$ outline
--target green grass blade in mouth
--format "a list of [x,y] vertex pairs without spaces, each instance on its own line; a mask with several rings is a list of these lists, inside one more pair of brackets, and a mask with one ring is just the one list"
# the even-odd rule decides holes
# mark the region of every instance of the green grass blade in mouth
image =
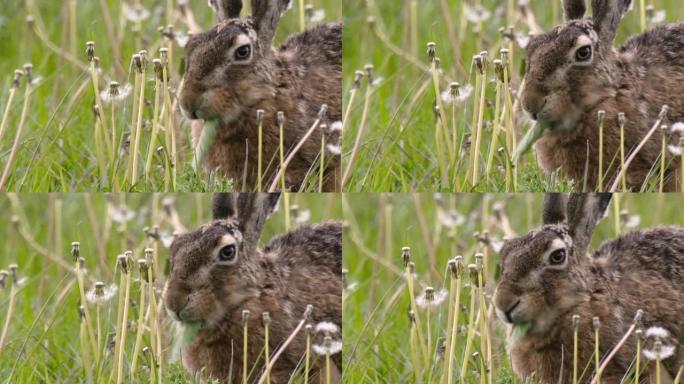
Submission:
[[516,164],[521,156],[522,156],[528,152],[536,141],[540,139],[547,127],[547,125],[537,121],[525,134],[516,147],[512,159],[513,163]]
[[508,341],[508,346],[510,347],[516,344],[519,340],[521,338],[528,333],[532,326],[532,322],[525,322],[521,323],[516,323],[512,325],[512,330],[509,336]]
[[203,163],[206,155],[209,149],[213,144],[217,131],[219,123],[218,119],[205,120],[199,141],[195,149],[195,157],[193,165],[196,172]]
[[202,322],[197,321],[195,322],[183,322],[180,330],[176,338],[173,347],[173,354],[172,360],[179,360],[181,352],[183,348],[191,344],[196,338],[198,333],[202,326]]

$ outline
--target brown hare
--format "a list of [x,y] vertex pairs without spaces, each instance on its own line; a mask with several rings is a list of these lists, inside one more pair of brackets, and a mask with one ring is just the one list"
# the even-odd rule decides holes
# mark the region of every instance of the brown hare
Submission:
[[[513,369],[518,376],[545,383],[573,383],[573,316],[578,314],[578,382],[588,382],[595,370],[593,365],[594,339],[593,317],[598,317],[600,334],[600,355],[603,360],[625,334],[640,312],[639,326],[644,332],[642,368],[646,359],[653,359],[655,338],[660,338],[663,346],[661,351],[663,378],[668,373],[673,377],[684,361],[684,228],[662,227],[634,231],[603,243],[591,256],[588,250],[597,221],[603,216],[611,198],[611,194],[574,194],[568,197],[558,194],[548,194],[544,200],[543,226],[521,237],[506,241],[501,251],[502,273],[493,299],[497,314],[502,321],[513,326],[508,348]],[[602,383],[619,383],[628,372],[636,356],[636,337],[631,335],[610,361],[601,375]],[[653,373],[655,361],[650,361],[646,369]],[[585,366],[589,371],[580,378]]]
[[[273,355],[297,327],[309,305],[314,305],[308,320],[318,328],[340,328],[342,309],[341,246],[342,227],[340,221],[305,225],[272,239],[263,249],[258,246],[264,222],[277,206],[278,194],[255,193],[215,194],[213,205],[214,220],[194,231],[178,236],[171,246],[171,270],[164,294],[164,303],[171,317],[184,326],[199,325],[198,334],[181,351],[183,365],[192,372],[201,372],[204,368],[208,375],[225,383],[241,383],[243,379],[243,310],[249,310],[248,329],[248,382],[257,382],[264,370],[264,328],[261,315],[266,311],[270,314],[269,333],[269,355]],[[294,338],[271,368],[271,383],[287,383],[290,377],[303,366],[302,360],[306,350],[306,336],[303,330]],[[341,364],[340,352],[332,356],[333,368],[338,375]],[[314,368],[310,376],[319,376],[319,368]]]
[[[598,112],[605,110],[603,144],[603,188],[615,179],[620,167],[620,136],[619,113],[625,113],[624,144],[626,154],[638,144],[657,120],[663,104],[669,106],[668,120],[673,123],[684,120],[684,95],[681,91],[681,85],[684,81],[684,23],[660,26],[630,39],[617,50],[613,45],[620,20],[631,5],[631,0],[592,0],[593,18],[583,18],[586,10],[584,0],[563,0],[566,22],[547,33],[532,37],[527,47],[528,64],[524,87],[521,92],[521,104],[531,117],[547,128],[535,147],[538,163],[547,173],[559,169],[581,187],[586,179],[587,187],[593,190],[599,185],[599,135]],[[648,141],[628,169],[626,182],[628,189],[641,189],[649,173],[658,167],[661,141],[659,133]],[[678,159],[671,160],[669,155],[665,189],[676,189],[677,181]],[[679,140],[675,137],[671,137],[672,144]]]
[[[321,123],[329,127],[342,119],[341,104],[342,26],[340,22],[324,24],[291,36],[277,49],[272,46],[278,21],[291,3],[287,0],[251,0],[252,17],[240,18],[242,0],[213,0],[209,2],[216,10],[219,23],[210,30],[192,36],[186,46],[186,70],[179,98],[183,114],[189,119],[218,120],[218,128],[212,145],[207,149],[206,166],[232,179],[238,189],[256,190],[258,174],[258,133],[257,110],[263,110],[262,189],[266,189],[278,171],[280,130],[278,112],[282,112],[284,117],[283,135],[285,156],[300,140],[314,123],[323,105],[328,105]],[[286,169],[285,178],[286,188],[293,190],[306,189],[304,183],[308,174],[315,174],[319,170],[314,166],[320,154],[322,129],[316,129],[297,153]],[[339,156],[327,152],[323,191],[330,192],[339,190]],[[198,143],[201,130],[193,123],[193,142]]]

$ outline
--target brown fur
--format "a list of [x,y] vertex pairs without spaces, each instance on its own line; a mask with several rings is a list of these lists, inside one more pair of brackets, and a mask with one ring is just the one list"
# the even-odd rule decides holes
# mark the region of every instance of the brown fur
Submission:
[[[190,371],[198,371],[205,366],[208,375],[228,383],[240,383],[242,379],[243,331],[242,324],[242,310],[250,310],[248,360],[254,365],[250,367],[250,382],[255,382],[261,376],[264,366],[262,312],[270,313],[270,350],[272,355],[290,335],[302,318],[308,304],[314,305],[310,324],[326,321],[341,325],[341,256],[341,223],[328,222],[303,226],[273,239],[262,250],[256,247],[263,222],[274,206],[274,200],[265,200],[262,196],[242,194],[238,199],[238,206],[217,196],[214,202],[215,220],[195,231],[179,236],[171,246],[172,270],[164,296],[165,304],[170,313],[181,321],[199,321],[203,324],[196,339],[182,351],[183,363]],[[297,368],[305,352],[305,334],[303,330],[286,349],[284,355],[272,366],[271,383],[286,383]],[[211,254],[226,233],[242,239],[238,243],[238,259],[235,265],[227,266],[217,264]],[[332,356],[337,368],[341,367],[341,353]],[[245,213],[247,207],[251,207],[255,214]]]
[[[520,376],[546,383],[572,382],[573,336],[572,315],[579,315],[578,363],[580,375],[586,365],[591,368],[580,381],[587,383],[593,371],[594,338],[592,320],[595,315],[600,319],[600,354],[604,358],[628,330],[639,308],[644,311],[641,323],[644,330],[652,326],[660,326],[667,329],[676,339],[667,341],[677,346],[674,356],[664,361],[664,366],[673,378],[684,361],[684,319],[682,315],[684,299],[684,229],[677,227],[662,227],[635,231],[604,243],[589,257],[585,247],[591,237],[596,219],[603,211],[584,198],[574,195],[567,204],[580,201],[579,209],[568,209],[568,221],[550,222],[524,236],[507,242],[501,250],[503,271],[495,296],[494,302],[500,315],[519,299],[524,299],[523,308],[511,315],[514,321],[532,321],[532,329],[509,348],[513,369]],[[636,355],[636,341],[633,335],[617,353],[602,376],[602,382],[618,384],[628,370]],[[544,268],[540,256],[554,239],[568,239],[573,244],[568,250],[568,267],[561,270]],[[561,214],[549,215],[545,212],[545,217],[561,217],[566,215]],[[545,206],[552,210],[550,198]]]
[[[220,23],[210,30],[192,37],[186,47],[187,66],[179,101],[183,110],[190,119],[219,118],[221,122],[215,142],[207,153],[207,166],[233,179],[238,189],[246,188],[255,190],[257,183],[258,132],[256,110],[265,110],[263,125],[263,173],[262,188],[266,189],[277,172],[279,163],[279,127],[277,123],[277,111],[283,111],[285,116],[284,133],[285,156],[297,144],[314,122],[322,105],[327,103],[328,111],[322,122],[328,124],[342,119],[341,80],[342,54],[341,23],[328,23],[292,36],[277,50],[272,47],[272,39],[279,16],[283,9],[270,8],[287,5],[281,1],[255,1],[253,3],[254,17],[249,19],[223,18]],[[306,188],[303,184],[308,172],[317,173],[318,169],[311,169],[320,154],[321,130],[317,129],[305,143],[288,167],[285,175],[287,187],[293,190]],[[329,192],[339,190],[339,157],[326,153],[327,163],[323,190]],[[240,44],[238,36],[248,36],[252,49],[252,60],[244,64],[231,60],[227,53]],[[219,16],[239,14],[241,1],[225,0],[223,6],[214,4]],[[195,141],[200,132],[195,131]]]
[[[669,105],[669,123],[684,120],[684,101],[680,85],[684,80],[684,23],[657,27],[645,33],[635,36],[617,50],[612,45],[618,20],[628,5],[629,1],[617,1],[623,11],[610,9],[605,0],[593,1],[594,20],[582,19],[584,7],[579,1],[571,0],[563,2],[571,20],[547,33],[532,38],[527,48],[528,64],[526,83],[521,95],[522,106],[531,114],[551,127],[535,145],[540,166],[548,172],[559,169],[568,177],[581,184],[587,171],[587,186],[594,190],[598,184],[598,147],[599,143],[598,110],[605,111],[603,156],[604,188],[618,175],[620,160],[620,129],[617,121],[619,112],[626,113],[625,148],[626,156],[641,140],[656,121],[663,105]],[[658,169],[661,146],[660,132],[657,132],[639,153],[628,170],[626,178],[628,189],[640,189],[652,168]],[[593,59],[589,65],[578,65],[569,60],[579,37],[592,38]],[[667,161],[672,161],[666,171],[666,190],[675,190],[678,180],[679,159],[668,156]],[[678,137],[669,137],[670,144],[678,142]]]

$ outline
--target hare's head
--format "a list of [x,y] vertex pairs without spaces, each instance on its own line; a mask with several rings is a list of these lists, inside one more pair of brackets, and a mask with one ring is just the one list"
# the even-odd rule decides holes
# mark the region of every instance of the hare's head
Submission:
[[245,300],[259,295],[260,278],[258,241],[266,219],[274,210],[279,199],[279,194],[253,193],[241,194],[218,194],[214,196],[213,209],[214,220],[194,231],[178,236],[171,245],[171,271],[164,295],[165,305],[168,311],[175,320],[185,322],[198,322],[205,326],[211,327],[219,324],[227,312],[238,308]]
[[562,129],[569,130],[575,127],[583,112],[598,104],[604,98],[615,71],[611,63],[613,44],[619,22],[630,7],[632,0],[592,0],[593,18],[584,19],[586,8],[583,0],[562,0],[566,22],[549,32],[532,37],[527,47],[527,69],[524,88],[521,94],[522,106],[534,120],[539,120],[553,129]]
[[209,30],[192,36],[186,46],[186,69],[182,88],[179,93],[180,105],[185,116],[190,119],[207,119],[218,118],[227,123],[233,121],[246,109],[252,107],[260,101],[273,96],[276,86],[273,77],[273,59],[272,42],[280,16],[288,9],[290,0],[251,0],[252,14],[251,18],[240,18],[243,0],[210,0],[210,4],[216,11],[218,24]]
[[529,325],[531,332],[543,333],[554,323],[558,316],[574,306],[580,301],[586,298],[589,258],[587,252],[596,223],[603,215],[611,198],[611,194],[573,194],[568,198],[560,194],[547,194],[544,201],[543,226],[532,231],[524,236],[507,241],[501,250],[502,273],[494,297],[494,302],[498,316],[505,322],[517,325]]

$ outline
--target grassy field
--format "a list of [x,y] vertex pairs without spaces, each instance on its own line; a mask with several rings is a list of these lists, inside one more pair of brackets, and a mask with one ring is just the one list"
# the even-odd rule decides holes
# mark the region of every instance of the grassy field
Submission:
[[[558,175],[543,175],[532,153],[521,157],[516,167],[509,159],[528,126],[519,122],[515,92],[507,92],[504,80],[496,81],[494,59],[501,59],[500,48],[509,49],[506,77],[512,91],[517,90],[521,82],[525,52],[521,47],[534,24],[546,31],[561,21],[560,1],[477,0],[461,1],[433,0],[429,1],[345,0],[344,67],[344,101],[349,118],[345,121],[344,162],[352,165],[345,179],[345,191],[479,191],[486,192],[517,191],[568,190],[574,186]],[[665,10],[663,21],[647,19],[648,27],[657,22],[671,22],[684,19],[684,10],[678,0],[634,1],[635,7],[622,21],[615,44],[620,44],[629,36],[640,31],[640,4],[654,5],[654,18]],[[474,55],[487,50],[489,66],[483,77],[471,63]],[[441,60],[432,68],[428,43],[434,43],[434,56]],[[657,190],[656,175],[645,183],[644,190]],[[519,10],[518,3],[530,4],[530,11],[525,17]],[[484,98],[476,98],[483,78],[486,90]],[[451,82],[459,83],[457,98],[451,92]],[[364,78],[355,86],[355,71],[360,71]],[[367,66],[372,65],[372,83],[369,87]],[[480,132],[480,140],[470,140],[473,132]],[[440,119],[436,119],[435,104],[440,110]]]
[[[121,383],[144,382],[183,383],[191,379],[173,356],[174,326],[161,307],[159,312],[144,312],[152,300],[159,304],[168,266],[168,246],[174,232],[193,229],[209,220],[210,194],[95,194],[18,194],[0,194],[0,235],[5,239],[0,247],[0,270],[11,271],[10,264],[17,264],[15,285],[12,275],[0,277],[4,279],[0,289],[0,326],[3,330],[0,337],[0,383],[110,382],[116,367],[115,346],[111,342],[123,327],[117,326],[118,302],[124,290],[120,283],[121,269],[115,270],[117,255],[132,249],[131,289],[126,342],[123,354]],[[309,211],[311,222],[342,217],[338,194],[291,194],[288,203],[300,206],[299,212]],[[117,294],[100,304],[87,302],[87,322],[79,316],[80,291],[79,279],[71,253],[73,241],[80,241],[80,255],[85,259],[81,270],[83,289],[88,293],[98,280],[106,284],[105,292],[112,283],[118,286]],[[153,262],[154,289],[145,299],[145,305],[141,305],[140,295],[141,285],[136,261],[144,258]],[[265,225],[262,243],[285,230],[285,210],[281,201],[280,208]],[[151,370],[151,359],[160,357],[161,368]],[[305,215],[292,216],[292,225],[298,225],[296,217],[303,219]],[[144,255],[144,248],[153,248],[153,255]],[[141,313],[145,313],[145,323],[137,322]],[[141,333],[137,329],[137,324],[146,324]],[[91,348],[94,339],[96,347]]]
[[[348,224],[344,239],[344,264],[348,271],[347,288],[343,296],[344,308],[344,373],[347,383],[435,383],[458,382],[477,383],[492,382],[503,383],[520,382],[512,373],[505,350],[505,334],[503,326],[494,313],[491,300],[498,273],[498,251],[505,235],[523,234],[541,224],[542,194],[443,194],[390,194],[345,194],[343,198],[344,217]],[[667,224],[684,225],[681,197],[675,195],[628,194],[615,196],[606,218],[597,225],[592,250],[601,242],[636,227],[641,228]],[[411,308],[410,284],[416,297],[428,287],[433,287],[437,299],[446,289],[450,296],[433,310],[414,305],[417,322],[411,327],[408,312]],[[453,344],[452,381],[445,381],[445,340],[454,327],[449,325],[449,304],[459,297],[457,324],[458,333]],[[473,285],[467,265],[477,263],[476,253],[484,255],[481,264],[484,287],[480,289]],[[465,271],[454,281],[446,262],[460,254]],[[405,278],[402,247],[410,247],[410,261],[415,264],[413,279]],[[594,369],[588,367],[582,383]]]
[[[0,11],[0,112],[7,112],[6,129],[0,135],[0,167],[7,170],[8,179],[0,182],[0,191],[209,191],[233,188],[227,180],[194,170],[188,125],[178,111],[174,93],[182,76],[181,61],[185,41],[193,18],[200,30],[213,26],[214,16],[206,1],[142,0],[120,1],[109,0],[83,1],[8,0]],[[108,92],[111,80],[120,83],[120,93],[135,83],[132,55],[147,49],[148,66],[144,75],[145,91],[141,119],[131,94],[117,102],[97,101],[95,90]],[[294,1],[292,10],[282,18],[275,43],[300,30],[300,14],[304,1]],[[167,74],[170,93],[164,96],[163,80],[155,86],[152,59],[157,58],[167,61],[158,50],[168,48]],[[315,11],[324,10],[324,20],[340,20],[342,13],[342,3],[335,0],[306,1],[313,6]],[[127,136],[139,131],[136,183],[131,172],[126,178],[130,151]],[[94,55],[99,57],[99,69],[95,87],[86,50],[87,41],[94,41]],[[31,63],[32,86],[27,87],[26,74],[20,79],[18,87],[13,87],[14,69],[25,70],[24,63]],[[98,103],[103,118],[100,124],[96,121],[93,107]],[[155,89],[159,89],[159,110],[154,109]],[[154,142],[152,136],[156,120],[159,128]],[[140,4],[144,10],[136,12],[135,4]],[[184,14],[180,9],[183,3],[188,3]]]

